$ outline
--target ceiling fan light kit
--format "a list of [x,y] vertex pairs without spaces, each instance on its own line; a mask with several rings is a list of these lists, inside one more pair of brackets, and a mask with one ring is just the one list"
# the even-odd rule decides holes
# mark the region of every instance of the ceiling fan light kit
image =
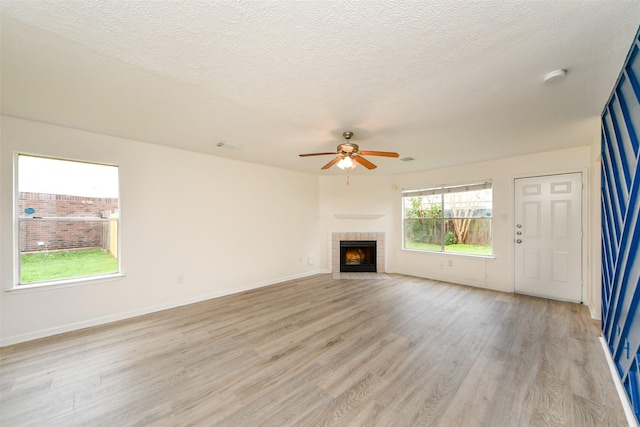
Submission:
[[353,162],[350,156],[345,156],[338,161],[336,165],[339,168],[344,170],[346,168],[350,168],[352,169],[356,167],[357,163]]
[[346,142],[337,146],[336,152],[328,152],[301,154],[298,156],[303,157],[323,155],[338,155],[320,169],[327,169],[334,165],[334,164],[341,169],[347,169],[347,171],[354,168],[359,164],[370,170],[375,169],[377,166],[361,156],[367,155],[397,158],[399,154],[395,152],[379,151],[361,151],[358,145],[350,141],[354,134],[353,132],[347,131],[342,134]]

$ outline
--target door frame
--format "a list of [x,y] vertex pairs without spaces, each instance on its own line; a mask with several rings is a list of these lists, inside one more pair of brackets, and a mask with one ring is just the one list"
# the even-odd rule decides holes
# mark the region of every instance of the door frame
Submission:
[[591,234],[592,225],[588,213],[588,209],[590,204],[589,179],[588,168],[579,168],[577,169],[572,169],[512,175],[510,181],[510,219],[508,222],[510,229],[509,236],[511,240],[510,262],[512,273],[512,292],[516,294],[515,287],[516,276],[515,257],[516,236],[515,233],[515,214],[516,206],[515,183],[516,179],[520,179],[542,177],[567,174],[580,173],[582,186],[581,201],[582,236],[581,247],[581,299],[580,304],[590,305],[592,285],[593,278],[589,274],[589,249],[592,237]]

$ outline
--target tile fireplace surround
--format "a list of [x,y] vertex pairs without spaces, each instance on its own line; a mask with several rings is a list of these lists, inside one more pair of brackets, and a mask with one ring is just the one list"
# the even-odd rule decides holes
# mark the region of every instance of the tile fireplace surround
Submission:
[[333,232],[332,237],[331,252],[332,266],[331,270],[334,278],[340,278],[340,241],[376,241],[377,250],[376,251],[376,268],[378,274],[385,273],[385,232]]

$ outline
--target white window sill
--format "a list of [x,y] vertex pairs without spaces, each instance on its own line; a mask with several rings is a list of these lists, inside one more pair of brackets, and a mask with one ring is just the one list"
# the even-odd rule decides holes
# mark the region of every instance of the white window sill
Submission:
[[106,275],[77,278],[60,280],[27,284],[16,285],[12,288],[6,290],[6,292],[18,293],[42,291],[64,288],[102,283],[120,280],[126,275],[120,273]]

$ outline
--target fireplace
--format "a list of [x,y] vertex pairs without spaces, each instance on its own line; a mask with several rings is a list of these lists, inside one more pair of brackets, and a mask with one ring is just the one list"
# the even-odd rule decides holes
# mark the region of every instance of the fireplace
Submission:
[[376,248],[377,244],[376,240],[370,241],[365,240],[349,241],[351,240],[344,241],[340,241],[340,272],[376,272],[377,260]]
[[[331,250],[330,254],[331,260],[331,270],[334,279],[348,278],[352,276],[358,276],[377,275],[385,273],[385,232],[363,232],[357,231],[355,232],[344,231],[340,232],[331,232]],[[375,268],[368,266],[369,271],[357,271],[353,272],[353,269],[347,272],[341,270],[341,242],[347,241],[358,243],[363,241],[368,242],[375,241],[375,254],[372,254]]]

